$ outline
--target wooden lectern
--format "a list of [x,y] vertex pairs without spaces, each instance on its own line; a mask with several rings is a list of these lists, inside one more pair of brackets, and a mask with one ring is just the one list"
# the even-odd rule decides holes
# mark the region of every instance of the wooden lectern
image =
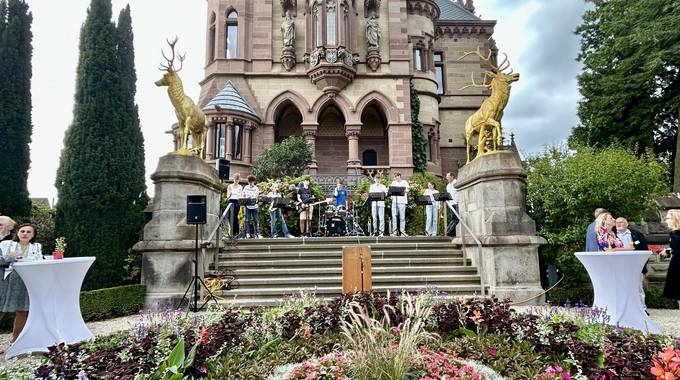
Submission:
[[345,246],[342,250],[342,293],[347,294],[361,292],[370,292],[372,289],[371,251],[370,246]]

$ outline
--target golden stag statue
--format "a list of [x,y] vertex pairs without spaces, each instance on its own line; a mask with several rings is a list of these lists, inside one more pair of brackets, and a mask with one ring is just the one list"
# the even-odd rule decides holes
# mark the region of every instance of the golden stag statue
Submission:
[[[172,54],[171,59],[167,58],[163,50],[161,52],[168,65],[161,64],[160,70],[165,72],[162,78],[154,83],[158,86],[168,86],[167,91],[171,102],[174,108],[178,121],[178,125],[180,145],[174,154],[186,155],[195,154],[202,158],[205,146],[208,126],[208,122],[207,118],[203,112],[184,92],[182,82],[177,73],[181,70],[185,56],[178,53],[180,66],[177,70],[173,66],[176,55],[175,48],[178,38],[175,38],[174,42],[167,41],[171,49]],[[188,150],[188,138],[191,134],[192,142],[192,149]]]
[[[474,54],[491,66],[492,70],[485,70],[483,84],[476,84],[474,80],[474,74],[472,74],[472,84],[465,86],[460,90],[470,87],[483,88],[491,88],[491,95],[483,101],[479,109],[468,118],[465,124],[467,162],[469,163],[473,139],[476,135],[478,139],[478,148],[477,157],[492,151],[496,151],[502,143],[501,119],[510,95],[510,84],[519,80],[520,73],[513,73],[512,68],[509,73],[502,72],[511,66],[505,53],[504,60],[498,67],[493,63],[491,57],[491,50],[486,58],[478,49],[473,52],[465,52],[459,60],[469,55]],[[490,83],[486,84],[487,78],[492,78]]]

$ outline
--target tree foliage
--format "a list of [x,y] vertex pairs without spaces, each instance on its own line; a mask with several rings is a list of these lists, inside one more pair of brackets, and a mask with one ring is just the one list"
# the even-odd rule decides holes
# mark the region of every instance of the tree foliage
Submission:
[[595,7],[584,14],[582,23],[575,32],[581,36],[581,49],[578,59],[586,66],[577,79],[583,99],[580,103],[578,111],[580,123],[573,131],[570,142],[595,147],[601,147],[616,143],[629,147],[639,155],[644,154],[649,149],[669,160],[674,158],[680,106],[680,2],[663,0],[589,0]]
[[57,234],[65,236],[68,245],[67,254],[75,256],[97,256],[96,260],[86,279],[85,288],[96,288],[120,285],[126,277],[122,266],[132,244],[138,240],[143,221],[143,210],[148,200],[145,193],[143,140],[139,125],[137,107],[134,103],[135,77],[130,11],[129,7],[121,12],[118,29],[111,21],[112,12],[110,0],[92,0],[80,37],[80,54],[78,67],[73,122],[66,133],[56,183],[59,194],[56,225]]
[[414,169],[415,172],[425,172],[427,168],[426,146],[427,142],[422,132],[422,125],[419,120],[420,100],[412,82],[410,85],[410,98],[412,127],[412,153]]
[[291,136],[279,143],[273,145],[264,151],[255,161],[252,168],[253,175],[261,181],[272,178],[295,177],[301,176],[312,161],[313,156],[311,147],[302,136]]
[[556,262],[565,275],[565,284],[576,281],[581,267],[573,253],[584,249],[586,229],[593,220],[593,211],[599,207],[605,208],[617,216],[622,216],[633,222],[639,222],[645,210],[653,206],[653,197],[668,191],[668,183],[659,180],[667,177],[667,166],[657,160],[650,154],[644,154],[638,158],[631,149],[610,147],[599,150],[580,146],[576,152],[570,151],[563,147],[553,147],[540,154],[528,158],[525,163],[527,172],[527,203],[528,211],[537,224],[538,234],[548,240],[548,245],[541,248],[541,257],[549,262]]
[[31,58],[32,54],[32,15],[26,2],[19,0],[0,0],[0,157],[2,157],[2,170],[0,170],[0,213],[20,217],[30,216],[31,206],[27,184],[28,172],[30,165],[30,154],[29,145],[32,133],[30,84],[32,72]]

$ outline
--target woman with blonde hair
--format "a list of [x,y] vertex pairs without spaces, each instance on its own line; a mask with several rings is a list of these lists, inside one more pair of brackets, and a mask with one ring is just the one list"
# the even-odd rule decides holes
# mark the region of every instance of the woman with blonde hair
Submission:
[[615,220],[609,212],[604,212],[597,217],[594,224],[594,231],[600,251],[608,252],[616,248],[623,246],[619,239],[616,237],[614,229],[615,224]]
[[669,240],[670,244],[670,247],[661,252],[662,257],[670,255],[671,257],[667,273],[663,292],[663,296],[667,298],[677,300],[680,306],[680,210],[676,209],[672,209],[667,212],[665,221],[671,231]]

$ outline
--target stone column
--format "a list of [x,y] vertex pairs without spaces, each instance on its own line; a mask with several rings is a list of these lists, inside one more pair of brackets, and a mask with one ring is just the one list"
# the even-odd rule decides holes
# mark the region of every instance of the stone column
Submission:
[[[174,309],[181,299],[193,276],[193,263],[195,251],[196,226],[186,224],[186,195],[206,195],[207,224],[199,226],[199,243],[207,237],[216,224],[220,214],[219,206],[221,187],[216,169],[196,156],[186,156],[169,154],[160,158],[156,171],[151,175],[155,188],[155,195],[153,203],[152,218],[144,227],[144,240],[135,244],[133,250],[142,255],[142,284],[146,286],[145,309],[157,311],[170,307]],[[199,277],[203,275],[203,263],[199,261]],[[209,251],[206,257],[212,257],[213,253]],[[199,260],[203,257],[199,251]]]
[[309,166],[309,175],[317,175],[318,167],[316,159],[316,148],[315,143],[318,130],[318,124],[310,124],[302,126],[303,130],[303,135],[308,144],[310,144],[312,151],[312,162]]
[[[483,245],[480,253],[473,239],[467,234],[465,250],[467,255],[479,269],[490,294],[496,295],[500,299],[509,298],[513,301],[523,300],[541,294],[538,246],[547,242],[536,234],[535,222],[526,214],[525,193],[525,174],[515,153],[510,151],[497,151],[477,158],[459,170],[456,187],[459,192],[459,205],[462,218]],[[528,302],[535,305],[543,302],[543,295]],[[463,227],[460,223],[457,228],[457,236],[464,232]],[[460,244],[462,239],[458,236],[453,242]]]
[[348,151],[347,170],[349,174],[355,174],[361,166],[361,160],[359,156],[359,141],[362,124],[354,125],[347,124],[345,127],[345,133],[348,140]]
[[207,160],[211,160],[215,159],[215,143],[216,129],[216,125],[213,123],[211,123],[208,128],[207,144],[206,149],[206,158]]
[[226,124],[226,146],[225,155],[226,159],[231,161],[233,156],[233,127],[234,129],[233,123],[229,122],[231,123]]
[[249,123],[244,126],[245,130],[244,143],[244,152],[243,161],[246,163],[251,163],[252,151],[251,143],[252,139],[251,137],[253,129],[255,128],[253,124]]

